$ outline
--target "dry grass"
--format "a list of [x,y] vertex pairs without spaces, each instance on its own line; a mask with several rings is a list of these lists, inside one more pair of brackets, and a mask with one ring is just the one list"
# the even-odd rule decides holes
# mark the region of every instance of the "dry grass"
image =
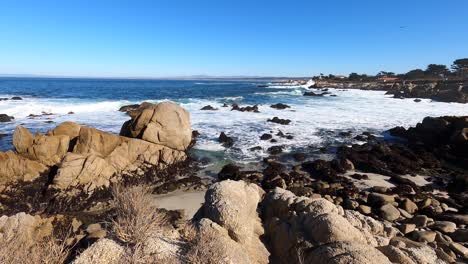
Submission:
[[25,241],[21,239],[11,238],[5,241],[1,241],[0,252],[0,263],[31,264],[29,263],[58,264],[64,264],[70,253],[70,248],[65,243],[66,239],[60,240],[53,237],[47,237],[39,241]]
[[137,186],[126,188],[118,185],[113,187],[113,204],[116,216],[114,220],[112,220],[112,230],[116,237],[122,242],[130,246],[135,246],[144,242],[152,235],[159,231],[167,225],[167,220],[164,214],[159,211],[149,188],[145,186]]

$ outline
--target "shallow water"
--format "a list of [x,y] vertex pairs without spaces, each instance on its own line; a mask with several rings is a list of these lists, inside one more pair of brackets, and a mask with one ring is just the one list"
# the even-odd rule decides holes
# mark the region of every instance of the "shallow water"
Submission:
[[[395,126],[412,126],[427,116],[456,115],[468,115],[468,105],[453,103],[439,103],[424,99],[419,104],[410,99],[395,99],[381,91],[343,90],[328,90],[337,97],[303,97],[304,88],[276,85],[271,88],[256,88],[260,82],[226,81],[128,80],[73,79],[0,78],[0,97],[22,96],[24,101],[0,101],[0,112],[16,117],[14,122],[0,124],[0,133],[7,134],[0,142],[0,150],[11,149],[11,136],[16,125],[20,124],[34,131],[46,131],[65,121],[73,121],[114,133],[118,133],[123,122],[129,119],[127,115],[117,111],[121,106],[145,101],[156,102],[166,100],[173,100],[180,104],[191,113],[192,127],[202,133],[195,147],[202,152],[207,151],[214,156],[246,162],[258,160],[267,155],[266,148],[275,145],[285,145],[288,150],[309,148],[335,143],[350,141],[336,135],[341,131],[353,131],[353,136],[367,130],[377,134]],[[223,103],[237,103],[241,105],[259,104],[260,113],[240,112],[221,107]],[[259,140],[261,133],[276,133],[281,130],[284,134],[291,134],[294,138],[290,140],[277,137],[278,143]],[[233,148],[225,150],[217,141],[220,131],[236,139]],[[275,116],[291,119],[292,124],[285,126],[265,121]],[[269,106],[276,103],[286,103],[292,107],[283,111],[274,109]],[[203,111],[199,109],[208,104],[218,108],[218,111]],[[33,118],[27,118],[31,114],[39,115],[43,112],[55,114]],[[264,150],[251,152],[250,147],[261,146]],[[73,111],[72,116],[66,113]]]

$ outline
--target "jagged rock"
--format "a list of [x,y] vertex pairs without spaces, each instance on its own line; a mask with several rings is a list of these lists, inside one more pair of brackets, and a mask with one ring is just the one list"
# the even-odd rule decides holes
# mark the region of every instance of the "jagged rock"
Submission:
[[0,152],[0,187],[3,185],[19,181],[31,181],[36,179],[40,176],[47,171],[47,167],[39,162],[30,160],[16,154],[11,151],[6,152]]
[[17,126],[13,135],[13,143],[17,151],[20,155],[32,160],[38,161],[47,166],[52,166],[59,163],[68,151],[70,142],[70,137],[65,135],[47,136],[38,135],[34,137],[27,129],[21,126]]
[[227,148],[232,147],[234,144],[234,140],[233,138],[228,136],[223,132],[222,131],[218,139],[219,142],[222,143],[223,146]]
[[145,109],[154,105],[154,104],[147,102],[143,102],[140,104],[134,104],[123,106],[118,110],[121,112],[126,112],[131,118],[135,118]]
[[190,114],[184,109],[172,102],[164,102],[146,107],[139,115],[124,124],[121,130],[121,135],[129,137],[142,139],[146,141],[158,144],[181,151],[185,151],[191,142],[191,135]]
[[64,190],[74,187],[82,187],[85,192],[91,192],[100,187],[108,187],[112,181],[118,181],[118,176],[125,172],[132,172],[145,165],[159,166],[162,169],[186,158],[185,153],[161,145],[155,144],[138,139],[132,139],[121,137],[95,129],[82,126],[73,152],[67,153],[59,166],[56,176],[54,178],[52,187],[60,190]]
[[214,111],[219,109],[212,107],[214,106],[208,105],[203,107],[199,110],[209,110]]
[[269,254],[263,243],[260,240],[260,236],[264,233],[262,225],[257,213],[257,205],[265,192],[255,184],[249,184],[242,181],[235,181],[227,180],[212,185],[206,193],[204,206],[200,209],[200,217],[209,219],[225,230],[225,240],[227,234],[231,241],[243,248],[248,255],[250,263],[268,263],[268,258]]
[[119,263],[119,261],[123,255],[125,251],[124,247],[121,246],[115,242],[109,239],[100,239],[80,254],[75,260],[72,264],[91,264],[95,263],[106,264],[110,264]]
[[54,178],[52,186],[54,189],[65,190],[78,187],[82,188],[85,192],[90,193],[99,187],[109,187],[111,178],[116,172],[114,168],[102,158],[94,154],[90,154],[87,156],[74,153],[68,153],[62,162]]
[[259,113],[259,110],[258,105],[250,106],[241,107],[238,105],[233,103],[231,111],[235,110],[237,111],[246,112],[250,112]]

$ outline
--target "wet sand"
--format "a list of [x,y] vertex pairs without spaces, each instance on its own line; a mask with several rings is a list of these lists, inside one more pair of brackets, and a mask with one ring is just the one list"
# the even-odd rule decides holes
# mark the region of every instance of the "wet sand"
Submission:
[[155,195],[155,200],[159,208],[164,208],[170,210],[177,210],[181,209],[185,211],[185,215],[188,219],[192,218],[194,214],[198,211],[204,201],[205,191],[190,191],[186,192],[182,191],[176,191],[171,193],[160,195]]

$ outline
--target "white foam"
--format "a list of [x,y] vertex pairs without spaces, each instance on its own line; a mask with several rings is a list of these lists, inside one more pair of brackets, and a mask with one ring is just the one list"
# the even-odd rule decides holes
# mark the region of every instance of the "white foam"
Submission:
[[[209,151],[226,151],[228,157],[243,160],[256,160],[267,155],[266,149],[274,145],[284,145],[290,149],[297,147],[305,147],[322,143],[325,139],[317,133],[325,130],[353,130],[357,133],[370,130],[377,131],[384,131],[396,126],[402,126],[406,127],[414,125],[427,116],[458,115],[468,115],[468,108],[466,104],[433,102],[425,99],[418,103],[410,99],[394,99],[380,91],[346,90],[348,91],[329,89],[336,97],[305,97],[298,93],[302,90],[298,89],[261,94],[255,94],[251,97],[271,97],[267,104],[259,105],[260,113],[232,111],[230,107],[221,107],[227,97],[211,99],[183,99],[178,102],[191,113],[192,128],[200,132],[201,136],[197,140],[196,148]],[[129,119],[127,115],[117,111],[121,105],[137,103],[144,101],[156,102],[164,100],[122,101],[106,101],[94,102],[76,99],[71,100],[63,99],[46,99],[26,98],[22,101],[0,101],[0,112],[15,116],[17,120],[13,123],[7,123],[0,128],[0,132],[6,131],[10,133],[16,124],[24,124],[28,127],[45,128],[51,128],[64,121],[72,121],[96,127],[111,132],[118,133],[123,122]],[[295,138],[290,140],[274,136],[279,141],[275,143],[260,140],[260,135],[264,133],[276,134],[280,130],[284,133],[289,133]],[[234,146],[230,149],[225,149],[217,142],[220,132],[224,132],[235,139]],[[266,120],[275,116],[292,120],[291,124],[286,126],[268,122]],[[46,116],[33,119],[26,118],[30,114],[41,114],[42,111],[55,113],[55,116]],[[272,109],[269,104],[286,103],[292,107],[285,110]],[[203,111],[199,109],[208,104],[219,109],[218,111]],[[262,147],[262,151],[250,151],[249,149],[256,146]],[[54,124],[44,124],[48,117],[53,119]],[[70,111],[74,111],[75,115],[66,115]],[[244,97],[234,97],[239,101]]]

